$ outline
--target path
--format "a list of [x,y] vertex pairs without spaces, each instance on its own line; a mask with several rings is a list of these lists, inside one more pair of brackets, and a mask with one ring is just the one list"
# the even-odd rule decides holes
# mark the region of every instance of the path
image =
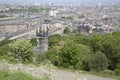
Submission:
[[31,74],[33,76],[41,78],[41,77],[50,76],[51,80],[116,80],[118,79],[105,78],[96,76],[90,75],[79,73],[78,73],[67,71],[55,69],[54,68],[52,69],[48,68],[48,66],[45,66],[37,67],[33,65],[28,65],[16,64],[12,65],[14,64],[9,64],[4,62],[0,62],[0,69],[7,69],[11,71],[17,71],[17,70],[25,72]]

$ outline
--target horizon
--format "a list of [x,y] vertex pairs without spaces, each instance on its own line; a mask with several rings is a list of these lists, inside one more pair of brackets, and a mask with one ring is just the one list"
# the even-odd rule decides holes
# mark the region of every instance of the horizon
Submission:
[[47,4],[51,3],[58,4],[99,4],[97,3],[106,4],[110,4],[115,3],[119,4],[120,2],[120,0],[43,0],[45,1],[41,0],[0,0],[0,3],[3,4],[17,4],[15,5],[28,4],[30,3],[35,4]]

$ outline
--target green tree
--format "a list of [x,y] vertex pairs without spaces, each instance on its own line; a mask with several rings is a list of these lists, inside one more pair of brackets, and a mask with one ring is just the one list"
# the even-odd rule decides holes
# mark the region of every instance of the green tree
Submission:
[[82,16],[78,16],[78,19],[84,18],[84,15],[80,15]]
[[83,69],[88,71],[91,70],[99,71],[107,69],[108,65],[108,61],[106,57],[102,52],[98,51],[98,52],[95,53],[97,54],[92,54],[89,58],[89,56],[85,58],[84,57],[83,64]]
[[98,51],[98,53],[97,51],[95,55],[94,53],[91,57],[90,64],[89,62],[90,69],[94,70],[98,70],[99,71],[107,69],[108,65],[108,62],[106,57],[103,53]]
[[32,38],[30,41],[30,42],[32,45],[33,46],[37,46],[37,38]]
[[60,49],[59,56],[59,61],[61,66],[71,68],[79,68],[80,70],[82,62],[81,58],[81,54],[79,54],[79,47],[78,49],[76,45],[73,41],[69,41]]
[[117,33],[117,35],[113,34],[114,35],[108,34],[106,36],[105,34],[102,38],[101,43],[101,51],[105,54],[109,61],[109,65],[108,68],[112,70],[114,70],[117,66],[118,62],[119,64],[118,60],[119,58],[118,59],[119,55],[118,57],[119,51],[120,48],[118,47],[120,43],[120,37],[119,39],[120,34],[119,37]]
[[58,34],[56,34],[48,37],[49,49],[56,45],[60,42],[61,38],[62,37]]
[[67,17],[65,18],[69,20],[73,20],[75,19],[71,16],[67,16],[69,17]]
[[66,34],[70,33],[70,29],[67,27],[65,27],[64,31],[62,32]]
[[58,49],[54,48],[52,49],[50,49],[46,54],[47,59],[51,61],[50,62],[56,66],[60,65],[59,64],[58,58],[59,60],[58,53]]
[[85,35],[79,33],[75,35],[73,39],[75,42],[75,43],[80,44],[89,45],[89,37]]
[[12,60],[16,61],[17,62],[25,63],[28,62],[32,62],[33,60],[34,55],[33,50],[32,44],[26,40],[22,38],[18,40],[17,40],[12,43],[9,44],[10,49],[9,53],[12,58]]
[[98,51],[100,50],[101,44],[101,39],[102,39],[100,35],[93,35],[95,36],[91,37],[89,41],[90,43],[89,42],[90,47],[94,54]]

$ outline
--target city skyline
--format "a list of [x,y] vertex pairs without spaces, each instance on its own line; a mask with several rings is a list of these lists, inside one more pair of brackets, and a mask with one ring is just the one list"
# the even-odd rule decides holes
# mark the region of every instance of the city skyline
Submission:
[[0,3],[4,4],[8,3],[6,4],[19,4],[17,5],[22,4],[26,4],[30,3],[35,4],[35,3],[40,4],[50,4],[48,3],[52,2],[56,4],[99,4],[97,3],[106,4],[119,3],[120,3],[120,0],[43,0],[45,1],[41,0],[0,0]]

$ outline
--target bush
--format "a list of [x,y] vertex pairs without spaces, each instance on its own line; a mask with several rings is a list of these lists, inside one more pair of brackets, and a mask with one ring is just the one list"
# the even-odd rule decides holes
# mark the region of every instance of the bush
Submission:
[[30,42],[32,45],[33,46],[37,46],[37,38],[32,38],[30,41]]
[[54,34],[56,35],[49,36],[48,39],[49,45],[49,49],[52,48],[53,48],[53,46],[57,45],[60,41],[61,40],[61,36],[58,34]]
[[47,60],[45,53],[41,53],[41,55],[40,53],[36,59],[38,64],[43,62]]
[[13,59],[12,60],[16,62],[26,63],[27,62],[32,62],[33,60],[34,55],[33,50],[33,48],[31,44],[29,43],[31,42],[29,42],[22,38],[22,39],[17,40],[10,44],[9,45],[10,49],[9,53],[10,55]]
[[89,57],[84,59],[83,62],[83,69],[89,71],[90,70],[101,71],[107,69],[108,65],[108,61],[105,55],[101,52],[97,52],[96,54],[93,54]]
[[103,70],[102,72],[106,74],[113,75],[114,75],[114,71],[110,70]]
[[89,37],[85,35],[78,33],[77,33],[73,39],[75,43],[80,44],[89,45]]
[[60,65],[59,64],[58,57],[58,53],[56,49],[50,49],[46,54],[47,59],[49,59],[53,65],[54,64],[56,66]]
[[108,65],[108,62],[106,57],[103,53],[98,51],[96,54],[92,55],[89,65],[91,70],[95,70],[99,71],[107,69]]
[[115,69],[114,73],[115,73],[116,76],[120,76],[120,69]]
[[69,27],[65,27],[64,31],[62,32],[66,34],[70,33],[70,31]]
[[[73,68],[78,69],[76,68],[80,69],[81,67],[82,62],[81,58],[81,54],[79,54],[79,49],[73,41],[69,41],[60,49],[59,56],[59,61],[61,66],[69,68]],[[78,64],[79,64],[79,65],[78,66]]]

